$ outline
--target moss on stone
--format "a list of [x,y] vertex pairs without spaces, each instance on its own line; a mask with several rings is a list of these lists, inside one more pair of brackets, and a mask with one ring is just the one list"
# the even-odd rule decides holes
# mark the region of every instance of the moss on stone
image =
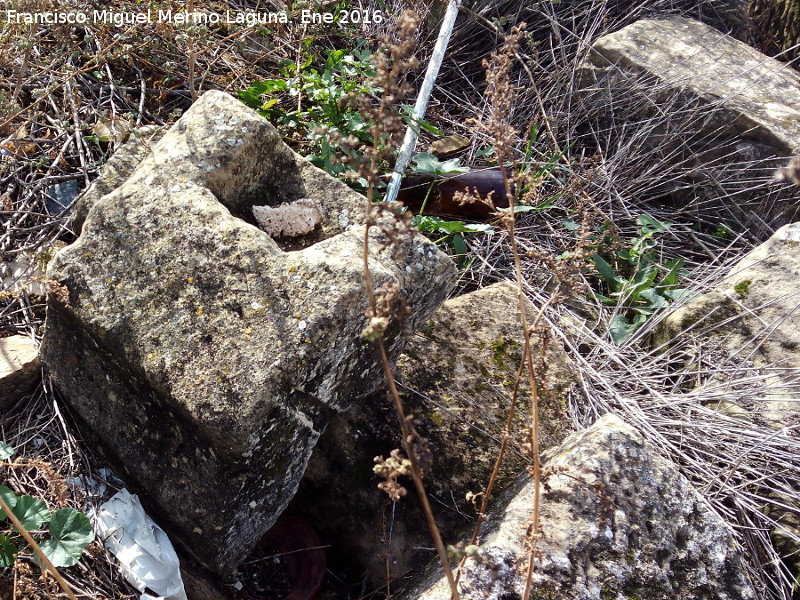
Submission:
[[739,299],[743,299],[747,296],[750,287],[752,283],[752,280],[747,279],[741,281],[734,286],[734,290],[736,294]]
[[492,360],[496,367],[501,370],[510,370],[511,368],[508,363],[509,361],[509,354],[513,351],[518,351],[520,347],[517,343],[511,341],[506,338],[499,338],[492,342],[491,348],[492,352]]

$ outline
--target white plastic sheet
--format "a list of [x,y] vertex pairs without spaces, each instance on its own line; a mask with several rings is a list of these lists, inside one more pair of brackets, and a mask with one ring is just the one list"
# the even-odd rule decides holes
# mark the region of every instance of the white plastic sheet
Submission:
[[[97,534],[104,542],[106,546],[117,558],[121,564],[120,569],[126,579],[142,593],[140,600],[187,600],[180,573],[178,557],[166,534],[144,511],[137,497],[123,489],[96,510],[91,516]],[[157,595],[146,593],[146,588]]]

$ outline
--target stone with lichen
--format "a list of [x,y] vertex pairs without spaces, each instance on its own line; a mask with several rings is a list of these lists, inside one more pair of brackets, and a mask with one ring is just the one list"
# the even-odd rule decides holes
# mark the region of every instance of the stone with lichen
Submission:
[[[671,340],[676,339],[675,348],[686,362],[699,361],[702,353],[714,352],[717,364],[724,364],[733,369],[750,369],[761,374],[763,390],[759,391],[756,386],[742,400],[749,413],[776,427],[794,426],[800,423],[800,412],[797,408],[798,394],[795,381],[800,375],[800,331],[796,317],[798,294],[794,279],[798,269],[797,249],[800,245],[800,222],[781,227],[771,238],[753,250],[732,267],[716,286],[674,311],[655,332],[654,343],[669,351]],[[713,387],[727,376],[724,369],[708,385]],[[702,394],[703,382],[694,392]]]
[[[673,464],[660,456],[641,434],[613,415],[606,415],[589,428],[569,436],[563,444],[545,453],[544,472],[549,474],[542,488],[536,567],[533,572],[531,597],[552,600],[594,600],[640,598],[651,600],[693,600],[700,597],[717,600],[752,600],[757,597],[742,560],[742,549],[737,545],[723,520],[709,509],[703,498]],[[473,549],[460,578],[459,589],[463,600],[499,600],[522,597],[529,554],[528,534],[532,511],[534,485],[527,476],[494,504],[478,549]],[[450,589],[437,566],[433,566],[420,583],[396,595],[398,599],[443,600],[450,598]]]
[[743,139],[757,139],[769,145],[781,156],[800,152],[800,107],[800,74],[786,65],[761,53],[749,46],[698,21],[681,17],[671,17],[664,19],[642,19],[620,30],[598,38],[580,70],[580,75],[589,92],[596,93],[613,90],[638,77],[650,77],[651,85],[660,84],[663,94],[669,91],[680,92],[704,105],[711,105],[716,109],[703,124],[706,129],[697,134],[714,139],[726,134],[740,135]]
[[[91,205],[77,241],[57,254],[48,267],[48,276],[69,290],[66,300],[50,295],[41,359],[79,420],[175,541],[209,568],[226,574],[245,556],[288,504],[299,482],[312,449],[330,417],[372,390],[382,378],[374,346],[362,339],[367,302],[362,263],[363,225],[342,232],[340,216],[356,209],[344,202],[338,212],[330,205],[322,214],[333,219],[313,233],[323,240],[296,252],[284,252],[270,236],[243,220],[253,203],[264,204],[301,188],[317,190],[311,196],[334,196],[343,184],[318,172],[306,181],[301,158],[277,146],[280,137],[266,120],[224,93],[208,92],[175,124],[126,182]],[[392,285],[414,311],[408,325],[415,328],[435,310],[454,284],[455,270],[452,262],[425,238],[412,233],[391,244],[378,227],[370,234],[369,261],[376,287]],[[399,323],[391,321],[386,337],[393,356],[400,348]]]
[[[406,412],[413,415],[418,433],[426,438],[431,462],[425,479],[435,516],[446,540],[458,539],[473,523],[476,507],[467,495],[483,491],[497,458],[523,347],[516,286],[505,281],[447,301],[419,328],[396,363]],[[399,478],[409,491],[402,501],[390,507],[372,472],[374,455],[388,456],[399,444],[398,422],[391,403],[383,391],[333,419],[315,451],[294,506],[329,539],[334,539],[376,586],[386,578],[386,551],[393,577],[415,569],[429,557],[430,536],[409,478]],[[559,443],[571,430],[566,407],[568,394],[574,382],[574,368],[558,339],[547,340],[539,328],[532,337],[540,386],[541,442],[544,448]],[[529,434],[530,388],[524,376],[518,394],[512,437],[495,486],[495,494],[509,485],[530,462],[525,453]],[[525,303],[529,323],[533,323],[538,312],[527,299]],[[388,521],[392,523],[391,537],[377,535]],[[346,503],[351,509],[343,512],[336,508]]]

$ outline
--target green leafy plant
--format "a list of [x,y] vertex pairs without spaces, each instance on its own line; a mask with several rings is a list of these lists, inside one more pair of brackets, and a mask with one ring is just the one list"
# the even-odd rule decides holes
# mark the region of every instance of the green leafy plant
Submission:
[[355,151],[350,144],[340,144],[336,140],[344,136],[354,136],[363,143],[370,144],[372,126],[348,101],[355,95],[372,96],[381,91],[373,84],[375,71],[370,51],[355,49],[349,52],[341,49],[329,51],[321,68],[314,67],[315,55],[311,54],[302,62],[284,61],[279,66],[281,77],[254,82],[251,86],[239,93],[240,100],[273,122],[284,137],[304,139],[311,162],[333,175],[340,175],[347,169],[343,163],[333,159],[338,152],[352,157]]
[[729,239],[733,237],[733,233],[730,228],[723,224],[719,224],[713,232],[714,236],[722,240]]
[[[537,151],[534,145],[538,139],[540,131],[538,126],[535,122],[530,129],[525,149],[525,153],[519,171],[519,175],[531,174],[533,180],[538,180],[550,176],[559,166],[562,159],[573,145],[573,141],[562,150],[555,151],[548,155]],[[523,197],[527,190],[523,189],[520,195]]]
[[455,255],[457,267],[461,270],[468,268],[474,260],[463,234],[486,233],[493,231],[493,227],[488,224],[469,224],[462,221],[452,220],[446,220],[435,216],[417,215],[412,218],[412,224],[419,231],[430,236],[437,245],[444,246],[446,250],[452,249]]
[[680,259],[667,260],[660,264],[653,249],[657,243],[654,236],[667,232],[671,224],[662,222],[647,214],[637,217],[638,235],[630,240],[629,247],[609,253],[605,257],[598,253],[590,257],[598,275],[608,289],[606,294],[593,292],[594,297],[609,306],[618,307],[619,311],[611,320],[608,331],[615,343],[620,344],[625,341],[658,310],[681,298],[687,292],[678,283],[684,262]]
[[[375,78],[376,71],[372,53],[364,49],[343,50],[328,50],[324,57],[311,54],[302,62],[284,61],[278,66],[281,77],[255,82],[245,90],[239,92],[239,99],[271,121],[285,137],[300,143],[310,161],[330,174],[341,178],[360,191],[366,190],[367,181],[357,176],[350,165],[362,156],[364,146],[372,146],[376,124],[359,111],[352,100],[358,97],[379,97],[382,91]],[[422,128],[440,137],[441,131],[425,121],[411,118],[412,106],[400,106],[399,110],[405,121],[418,130]],[[378,139],[378,147],[388,145],[388,139]],[[321,68],[313,65],[324,58],[324,63]],[[352,160],[342,160],[343,156]]]
[[[18,495],[6,486],[0,486],[0,496],[24,530],[37,536],[39,547],[52,566],[59,567],[73,566],[79,561],[83,551],[94,540],[94,533],[90,522],[84,514],[72,508],[63,508],[51,513],[44,501],[25,495]],[[16,555],[26,544],[23,534],[16,525],[9,525],[0,536],[0,567],[13,566]],[[0,441],[0,459],[5,460],[13,455],[15,449]],[[0,523],[10,517],[3,509],[0,513]],[[47,538],[39,529],[47,523]]]
[[469,172],[469,167],[462,166],[458,158],[447,160],[443,162],[438,159],[435,155],[424,152],[414,153],[413,162],[411,169],[412,173],[418,175],[426,175],[431,177],[431,181],[421,206],[418,215],[422,215],[432,192],[441,178],[448,175],[454,175],[463,174]]

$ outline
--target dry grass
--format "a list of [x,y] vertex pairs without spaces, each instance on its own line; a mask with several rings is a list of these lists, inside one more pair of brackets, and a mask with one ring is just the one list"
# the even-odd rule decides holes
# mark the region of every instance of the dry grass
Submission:
[[[800,513],[800,444],[791,418],[781,431],[757,419],[743,423],[713,408],[729,402],[755,410],[758,399],[770,396],[770,376],[786,369],[750,369],[743,361],[719,364],[710,347],[698,347],[698,340],[713,340],[714,326],[702,324],[696,331],[678,336],[668,350],[651,347],[652,334],[669,314],[661,311],[621,346],[612,342],[605,328],[616,312],[579,293],[561,306],[549,305],[554,280],[538,258],[543,250],[555,256],[574,247],[576,235],[559,225],[562,217],[575,217],[582,198],[589,197],[595,224],[614,223],[622,240],[635,236],[635,218],[644,212],[673,224],[659,248],[662,259],[684,257],[688,272],[681,284],[699,293],[711,289],[738,259],[795,215],[784,210],[796,193],[788,186],[775,186],[771,176],[786,158],[745,152],[722,129],[702,138],[697,134],[712,119],[714,107],[704,107],[669,91],[669,85],[632,80],[625,94],[578,95],[575,65],[597,35],[615,30],[645,14],[691,13],[692,3],[654,1],[622,5],[611,2],[579,2],[522,9],[517,19],[526,20],[538,46],[519,56],[524,66],[518,72],[518,87],[528,100],[517,101],[519,123],[536,122],[542,131],[534,147],[541,164],[561,149],[565,156],[549,176],[542,194],[556,198],[550,212],[522,214],[516,234],[522,250],[530,255],[525,265],[528,297],[545,310],[547,320],[580,368],[570,412],[576,427],[584,427],[606,412],[614,412],[641,431],[695,483],[711,508],[730,525],[748,563],[751,578],[762,597],[791,599],[794,579],[774,546],[770,530],[776,527],[798,542],[765,507],[776,503],[795,520]],[[513,263],[505,232],[472,241],[471,246],[478,258],[461,280],[465,291],[513,276]],[[483,41],[497,34],[488,17],[518,3],[507,2],[474,9],[482,15],[461,30],[464,62],[450,69],[452,82],[473,79],[469,69]],[[452,85],[439,91],[442,105],[468,106],[479,90],[467,85]],[[687,348],[710,358],[705,362],[685,361]],[[456,131],[467,115],[460,112],[449,123]],[[703,3],[707,18],[715,21],[714,3]],[[485,106],[474,102],[472,114],[483,115]],[[478,30],[486,37],[470,44]]]
[[[36,390],[4,414],[0,420],[0,436],[17,451],[10,460],[0,464],[4,484],[21,493],[45,500],[52,510],[68,506],[84,511],[97,506],[102,499],[90,492],[92,485],[88,478],[113,488],[114,482],[105,481],[100,467],[104,464],[88,450],[85,443],[78,437],[56,393],[41,383]],[[132,600],[140,595],[120,576],[114,557],[110,555],[99,540],[95,540],[86,550],[83,558],[75,567],[58,570],[78,596],[95,600]],[[14,567],[0,571],[0,597],[17,600],[50,600],[66,597],[52,578],[43,579],[30,551],[26,548],[20,552]]]

